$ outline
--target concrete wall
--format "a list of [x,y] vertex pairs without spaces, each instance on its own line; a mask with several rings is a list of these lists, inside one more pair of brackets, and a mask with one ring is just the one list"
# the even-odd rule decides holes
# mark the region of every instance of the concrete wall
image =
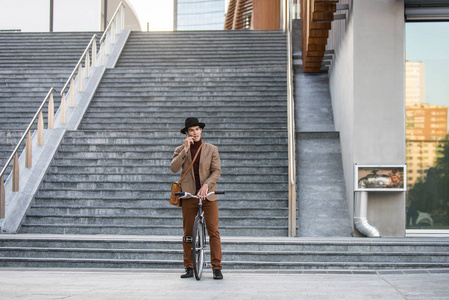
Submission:
[[[334,62],[329,74],[335,124],[336,130],[340,131],[345,179],[349,207],[352,215],[354,202],[353,171],[354,164],[405,164],[405,43],[404,2],[396,0],[352,0],[349,17],[345,22],[343,36],[335,50]],[[377,227],[383,237],[405,237],[405,193],[398,192],[394,193],[369,193],[368,220],[373,226]]]

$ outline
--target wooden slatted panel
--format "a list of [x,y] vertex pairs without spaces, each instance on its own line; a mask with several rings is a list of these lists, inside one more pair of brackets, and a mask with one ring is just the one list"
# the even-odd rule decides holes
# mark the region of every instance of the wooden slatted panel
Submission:
[[237,2],[237,0],[231,0],[229,3],[225,21],[224,29],[227,30],[231,30],[233,26],[234,18],[234,13],[236,8]]
[[336,9],[336,4],[339,0],[301,0],[301,7],[302,31],[302,50],[303,66],[304,72],[320,72],[329,33]]
[[224,28],[226,30],[235,30],[248,29],[252,28],[253,5],[252,0],[230,0],[227,13]]

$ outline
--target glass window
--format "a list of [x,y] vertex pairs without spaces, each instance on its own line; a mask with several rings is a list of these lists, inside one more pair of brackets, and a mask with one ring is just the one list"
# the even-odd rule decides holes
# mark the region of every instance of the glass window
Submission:
[[223,30],[225,19],[225,0],[177,0],[177,26],[176,30]]
[[[406,148],[409,177],[407,197],[407,208],[406,229],[442,229],[449,230],[449,153],[448,120],[447,115],[449,104],[449,38],[449,22],[417,22],[415,23],[406,23],[406,112],[407,119],[406,130]],[[413,157],[421,163],[408,163]],[[419,176],[410,176],[417,173]]]

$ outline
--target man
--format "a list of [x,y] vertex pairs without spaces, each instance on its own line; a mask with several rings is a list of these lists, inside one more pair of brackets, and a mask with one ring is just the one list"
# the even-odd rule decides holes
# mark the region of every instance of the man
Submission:
[[[201,196],[203,200],[203,208],[210,244],[211,262],[213,269],[213,279],[223,279],[221,261],[222,257],[220,236],[218,228],[219,224],[218,203],[217,205],[218,196],[214,194],[209,196],[206,200],[207,193],[217,190],[216,184],[221,174],[220,161],[217,147],[211,144],[205,143],[201,149],[192,167],[182,181],[181,184],[182,191]],[[187,118],[185,121],[185,126],[180,132],[184,134],[188,134],[183,144],[175,149],[172,161],[169,168],[176,173],[182,168],[183,174],[192,161],[196,153],[203,142],[201,138],[202,131],[205,126],[204,123],[199,122],[197,118]],[[192,244],[190,238],[193,233],[193,223],[198,211],[198,199],[192,198],[183,198],[182,203],[183,231],[184,229],[183,246],[185,273],[181,275],[181,278],[186,278],[193,277]]]

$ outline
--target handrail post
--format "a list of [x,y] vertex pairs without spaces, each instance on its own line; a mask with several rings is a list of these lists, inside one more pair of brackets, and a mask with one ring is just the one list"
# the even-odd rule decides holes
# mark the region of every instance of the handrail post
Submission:
[[69,107],[72,108],[75,106],[75,86],[73,76],[70,81],[69,94]]
[[100,50],[99,62],[99,66],[104,66],[104,44],[102,43],[100,44],[100,48],[99,52]]
[[110,53],[110,41],[111,31],[109,31],[106,36],[105,41],[105,55],[109,55]]
[[26,142],[26,147],[25,145],[26,153],[26,168],[31,168],[32,166],[32,145],[31,134],[29,130],[28,132]]
[[44,142],[44,130],[43,115],[41,110],[39,114],[38,125],[38,140],[37,144],[38,146],[42,146]]
[[3,174],[1,177],[0,175],[0,219],[5,219],[5,190],[3,178]]
[[78,92],[82,92],[83,88],[83,69],[80,63],[78,70],[77,81],[77,90]]
[[285,0],[286,10],[285,9],[287,38],[287,78],[288,76],[287,85],[287,106],[288,150],[288,199],[289,214],[288,219],[289,219],[288,236],[292,237],[296,237],[296,205],[297,207],[296,198],[296,168],[295,145],[295,129],[294,110],[293,87],[292,55],[291,17],[290,11],[291,5],[291,0]]
[[[120,27],[121,19],[120,21],[121,15],[121,9],[120,9],[117,16],[116,20],[114,21],[115,23],[114,25],[115,29],[115,33],[121,32],[120,31]],[[114,39],[115,41],[115,38]]]
[[[31,129],[37,119],[38,119],[37,134],[37,141],[39,146],[43,145],[44,124],[43,119],[43,113],[42,111],[48,100],[51,104],[52,98],[52,93],[54,92],[54,88],[52,87],[47,94],[28,126],[0,172],[0,219],[5,219],[5,189],[3,177],[8,167],[12,165],[12,171],[11,175],[12,185],[12,192],[18,192],[20,184],[19,185],[20,175],[19,177],[20,170],[18,154],[20,147],[26,138],[26,143],[24,152],[25,156],[25,167],[28,168],[32,167],[32,148]],[[49,109],[50,116],[54,114],[49,107]]]
[[113,22],[113,25],[111,27],[111,44],[115,44],[116,27],[117,22],[116,21],[115,19]]
[[86,78],[90,78],[90,57],[89,52],[87,52],[85,60],[85,76]]
[[47,124],[48,129],[54,129],[54,107],[53,90],[50,95],[48,107],[48,124]]
[[62,124],[66,124],[66,104],[65,95],[67,95],[63,92],[61,97],[60,112],[60,123]]
[[125,27],[125,10],[123,6],[122,6],[120,10],[120,18],[121,26],[120,30],[123,30]]
[[94,67],[96,66],[96,59],[97,51],[96,38],[95,38],[93,43],[92,46],[92,51],[91,49],[92,57],[92,62],[91,66]]
[[13,178],[12,187],[12,191],[14,192],[18,192],[19,190],[19,169],[18,156],[17,151],[14,156],[12,172]]

